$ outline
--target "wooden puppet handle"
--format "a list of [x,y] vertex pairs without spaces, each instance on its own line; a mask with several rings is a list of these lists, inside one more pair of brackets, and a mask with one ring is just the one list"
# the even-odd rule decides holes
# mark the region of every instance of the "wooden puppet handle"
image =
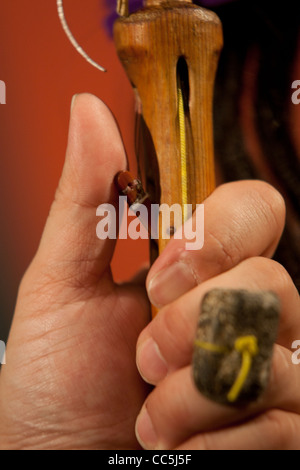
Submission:
[[[142,175],[140,175],[153,203],[173,205],[191,204],[193,209],[213,191],[215,184],[212,111],[214,81],[219,56],[223,43],[221,23],[216,14],[193,4],[191,0],[171,0],[167,1],[147,0],[145,8],[128,16],[121,17],[115,22],[114,35],[117,52],[135,91],[140,111],[142,136],[137,153]],[[160,230],[158,244],[160,253],[168,241],[167,236],[177,228],[174,220],[174,225]]]

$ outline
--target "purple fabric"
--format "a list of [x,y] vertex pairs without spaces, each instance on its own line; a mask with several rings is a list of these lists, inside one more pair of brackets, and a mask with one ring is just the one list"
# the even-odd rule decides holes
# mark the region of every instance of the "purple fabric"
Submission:
[[[106,27],[110,35],[112,35],[113,24],[116,18],[117,18],[116,9],[117,0],[105,0],[106,5],[108,10],[108,15],[106,19]],[[212,7],[231,2],[233,0],[197,0],[193,3],[206,7]],[[129,0],[129,4],[130,12],[134,12],[135,11],[143,6],[143,0]],[[103,1],[104,0],[100,0],[102,4]]]
[[[116,10],[117,0],[105,0],[106,5],[108,9],[108,16],[106,19],[106,26],[110,35],[112,35],[112,30],[114,21],[116,20],[118,15],[116,14]],[[129,4],[130,12],[133,12],[137,10],[143,6],[143,0],[129,0]]]

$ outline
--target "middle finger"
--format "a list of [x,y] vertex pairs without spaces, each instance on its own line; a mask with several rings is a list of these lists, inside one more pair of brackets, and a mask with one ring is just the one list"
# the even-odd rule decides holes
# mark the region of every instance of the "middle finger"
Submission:
[[202,298],[208,291],[215,288],[246,289],[251,291],[266,290],[275,292],[278,296],[281,303],[281,314],[278,339],[277,343],[289,349],[293,341],[300,338],[300,323],[298,319],[300,308],[299,294],[290,277],[284,268],[274,261],[264,258],[251,258],[241,263],[231,270],[205,282],[192,290],[173,303],[162,309],[156,317],[141,334],[137,346],[137,364],[143,378],[149,383],[156,384],[170,372],[190,364],[192,357],[193,347]]

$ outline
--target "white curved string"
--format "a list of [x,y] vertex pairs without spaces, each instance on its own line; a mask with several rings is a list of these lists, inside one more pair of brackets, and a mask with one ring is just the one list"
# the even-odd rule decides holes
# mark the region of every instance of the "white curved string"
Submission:
[[74,37],[67,23],[64,12],[63,4],[63,0],[56,0],[57,5],[58,15],[62,25],[64,31],[71,43],[78,53],[90,64],[99,70],[106,73],[106,69],[101,66],[89,57],[88,55],[82,48],[78,43]]

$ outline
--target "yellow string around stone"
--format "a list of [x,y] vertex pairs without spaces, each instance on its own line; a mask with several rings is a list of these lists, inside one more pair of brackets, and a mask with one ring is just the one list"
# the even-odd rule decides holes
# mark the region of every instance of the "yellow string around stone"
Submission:
[[235,343],[235,350],[242,354],[242,365],[238,376],[227,396],[228,401],[232,403],[237,400],[243,388],[248,377],[251,369],[253,357],[257,355],[259,351],[257,342],[257,338],[254,336],[245,336],[237,339]]
[[187,155],[186,132],[185,118],[184,105],[183,94],[180,85],[178,85],[178,108],[179,124],[180,146],[180,153],[181,175],[181,188],[182,196],[183,216],[184,222],[187,218],[187,209],[186,205],[188,204],[188,187],[187,164]]
[[225,354],[229,352],[228,348],[211,343],[207,342],[203,342],[198,340],[195,341],[195,346],[196,346],[207,351],[212,352],[223,354]]
[[[242,354],[242,363],[240,371],[237,378],[229,392],[227,396],[227,400],[232,403],[237,401],[242,390],[249,375],[251,369],[253,357],[257,355],[259,351],[257,339],[254,335],[250,335],[237,338],[234,345],[235,350]],[[198,340],[195,341],[195,346],[204,350],[215,353],[226,354],[230,352],[230,350],[224,346]]]

